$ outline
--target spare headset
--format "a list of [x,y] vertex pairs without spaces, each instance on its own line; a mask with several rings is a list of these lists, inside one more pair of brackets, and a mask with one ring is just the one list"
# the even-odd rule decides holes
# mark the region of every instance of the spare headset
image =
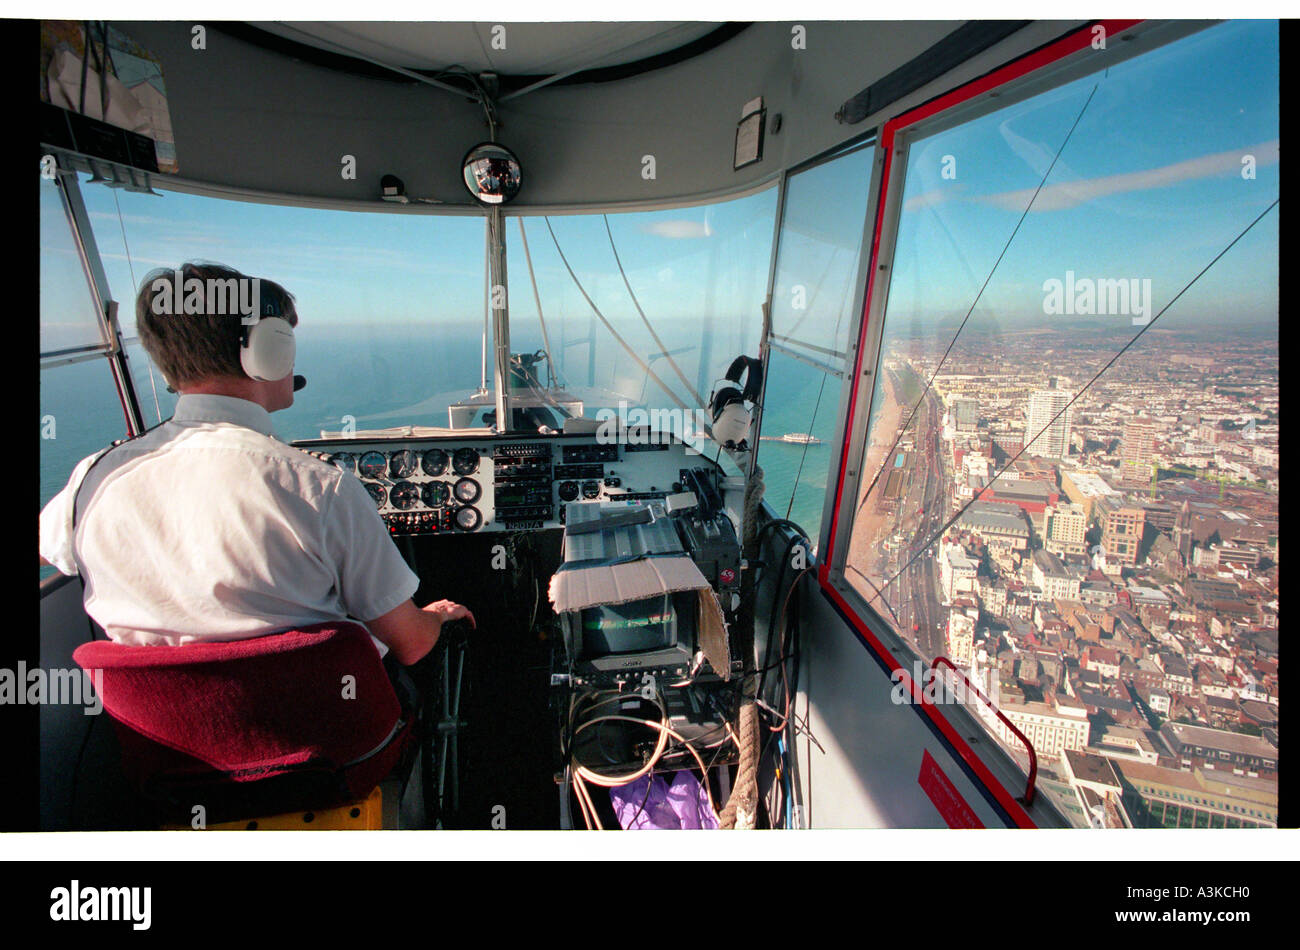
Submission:
[[[735,447],[743,445],[749,431],[752,420],[751,412],[745,408],[745,403],[756,404],[761,392],[763,374],[761,360],[742,355],[732,362],[725,376],[725,381],[735,385],[720,385],[710,397],[714,439],[725,447]],[[740,385],[742,372],[745,376],[743,390]]]
[[289,375],[293,371],[296,354],[296,343],[292,325],[284,317],[278,293],[275,300],[259,300],[258,319],[250,324],[241,321],[240,352],[241,367],[246,375],[257,381],[278,381]]

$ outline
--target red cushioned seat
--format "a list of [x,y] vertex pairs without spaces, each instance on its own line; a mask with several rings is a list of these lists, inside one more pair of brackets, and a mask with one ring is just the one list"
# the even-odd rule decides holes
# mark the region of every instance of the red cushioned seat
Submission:
[[208,823],[300,809],[324,808],[365,797],[395,766],[410,739],[412,716],[404,713],[368,632],[355,622],[330,622],[254,639],[175,646],[132,646],[97,640],[78,647],[73,657],[84,670],[103,670],[103,706],[117,723],[126,774],[166,820],[190,823],[199,804]]

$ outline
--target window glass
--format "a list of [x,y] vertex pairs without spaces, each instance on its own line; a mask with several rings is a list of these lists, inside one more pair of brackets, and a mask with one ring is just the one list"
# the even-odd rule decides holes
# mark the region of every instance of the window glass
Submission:
[[830,454],[828,442],[835,434],[849,333],[861,301],[856,292],[871,173],[872,148],[864,146],[789,177],[780,232],[772,306],[772,343],[759,460],[765,473],[766,499],[778,515],[798,522],[816,543],[820,532]]
[[[40,377],[40,508],[64,488],[77,462],[126,435],[125,418],[107,360],[101,356],[85,361],[42,369]],[[41,579],[56,572],[53,567],[41,567]]]
[[[752,195],[709,205],[649,212],[515,217],[506,220],[512,353],[549,352],[557,387],[582,402],[584,414],[595,418],[602,408],[618,412],[621,404],[634,425],[633,409],[671,410],[680,415],[660,416],[670,426],[689,424],[697,432],[710,420],[702,415],[714,386],[738,354],[757,356],[775,210],[775,190],[770,188]],[[546,388],[545,362],[537,366],[538,381]]]
[[[294,406],[275,415],[276,434],[285,439],[318,438],[322,430],[337,431],[350,424],[359,430],[409,424],[447,426],[449,405],[479,389],[484,326],[484,218],[338,211],[227,200],[170,192],[154,195],[85,184],[83,191],[125,337],[135,338],[135,295],[150,271],[191,261],[219,262],[251,276],[273,279],[294,295],[299,318],[297,372],[308,377],[308,387],[297,395]],[[128,349],[143,414],[149,423],[169,417],[173,403],[156,368],[152,379],[142,350]]]
[[42,177],[40,181],[39,213],[40,217],[40,345],[42,354],[107,343],[92,297],[57,183]]
[[[125,419],[107,361],[101,356],[86,357],[85,353],[54,355],[40,370],[40,503],[42,507],[63,488],[77,462],[125,433]],[[57,184],[41,177],[39,197],[40,229],[40,345],[42,354],[56,354],[60,351],[107,345]],[[53,567],[40,567],[41,579],[56,573]],[[83,357],[78,363],[60,363],[60,359]]]
[[[1278,209],[1245,231],[1279,196],[1277,23],[1224,23],[990,114],[910,142],[870,414],[861,493],[856,501],[846,574],[885,621],[911,640],[924,658],[947,654],[1018,723],[1033,714],[1088,723],[1090,743],[1108,726],[1157,727],[1166,717],[1138,709],[1114,663],[1190,655],[1206,637],[1228,650],[1236,637],[1252,632],[1277,611],[1278,413]],[[1232,617],[1210,624],[1208,605],[1225,599]],[[1059,758],[1038,750],[1047,772],[1061,769]]]

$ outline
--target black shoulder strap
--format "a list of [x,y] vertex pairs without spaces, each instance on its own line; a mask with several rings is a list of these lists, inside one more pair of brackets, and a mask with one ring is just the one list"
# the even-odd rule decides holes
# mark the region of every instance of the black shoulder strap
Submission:
[[147,433],[140,433],[135,436],[120,439],[113,442],[105,449],[101,451],[99,455],[83,474],[74,491],[72,509],[72,529],[75,535],[77,523],[78,500],[81,489],[86,479],[96,466],[115,449],[138,438]]

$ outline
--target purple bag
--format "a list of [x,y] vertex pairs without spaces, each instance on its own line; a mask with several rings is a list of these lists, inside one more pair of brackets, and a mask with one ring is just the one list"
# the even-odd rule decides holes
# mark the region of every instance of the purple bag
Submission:
[[718,820],[711,810],[708,798],[698,779],[689,771],[684,770],[676,773],[670,786],[660,775],[646,776],[626,785],[610,789],[611,802],[623,830],[668,829],[691,829],[714,830],[718,828]]

